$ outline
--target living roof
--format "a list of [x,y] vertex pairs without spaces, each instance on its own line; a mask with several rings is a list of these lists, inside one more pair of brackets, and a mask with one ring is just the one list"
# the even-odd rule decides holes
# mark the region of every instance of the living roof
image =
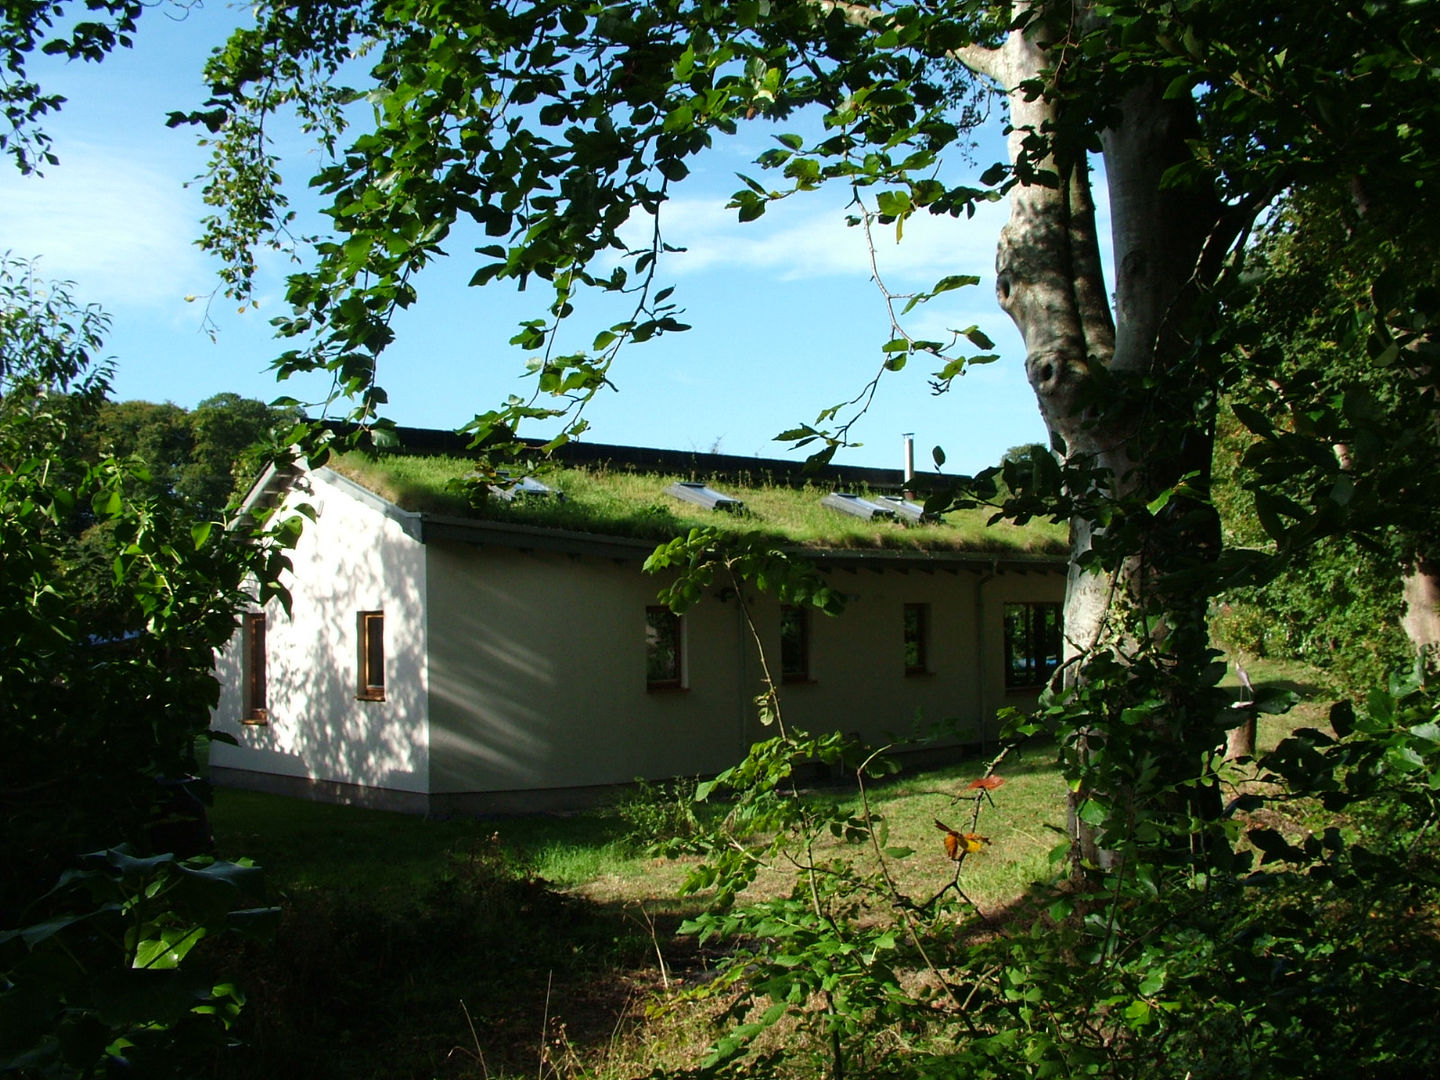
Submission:
[[[548,468],[538,476],[561,497],[526,496],[509,501],[493,496],[474,506],[463,488],[475,462],[462,456],[399,454],[368,455],[354,452],[332,456],[328,464],[338,472],[403,509],[448,518],[462,518],[661,542],[700,526],[710,526],[726,532],[760,534],[787,545],[819,551],[890,550],[900,552],[989,552],[1010,554],[1061,555],[1068,549],[1064,527],[1034,520],[1022,528],[1008,523],[987,524],[993,512],[985,508],[950,512],[937,524],[909,525],[888,521],[870,522],[820,506],[821,497],[836,489],[835,482],[800,482],[763,473],[755,476],[656,472],[633,466],[596,463]],[[746,504],[740,513],[713,511],[665,494],[665,488],[674,481],[702,481]],[[868,494],[866,486],[847,483],[842,489]]]

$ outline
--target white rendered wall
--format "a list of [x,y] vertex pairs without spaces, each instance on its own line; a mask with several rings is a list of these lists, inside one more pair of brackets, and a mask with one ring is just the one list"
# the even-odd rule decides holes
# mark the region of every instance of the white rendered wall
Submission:
[[[286,579],[294,600],[289,617],[275,600],[267,606],[267,724],[242,724],[242,665],[239,633],[220,657],[216,668],[224,689],[215,716],[216,726],[238,738],[238,748],[216,743],[211,750],[211,766],[406,792],[428,791],[429,773],[426,566],[423,545],[406,531],[418,532],[416,519],[384,503],[331,471],[322,469],[300,477],[287,503],[307,502],[318,514],[316,522],[306,521]],[[357,614],[361,611],[384,611],[385,700],[358,700]]]

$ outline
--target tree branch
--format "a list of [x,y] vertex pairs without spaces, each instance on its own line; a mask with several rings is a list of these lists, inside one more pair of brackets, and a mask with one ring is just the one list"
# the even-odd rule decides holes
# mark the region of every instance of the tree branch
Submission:
[[[948,55],[973,72],[1003,85],[1002,75],[1004,68],[1000,50],[971,43],[950,51]],[[885,13],[869,5],[841,0],[816,0],[817,5],[825,14],[838,13],[852,25],[868,28],[874,19],[882,17]]]

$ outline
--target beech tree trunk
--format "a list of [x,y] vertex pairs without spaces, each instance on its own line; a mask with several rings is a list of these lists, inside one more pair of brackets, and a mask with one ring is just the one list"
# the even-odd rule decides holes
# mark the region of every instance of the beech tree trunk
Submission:
[[1407,636],[1419,655],[1426,671],[1433,671],[1440,656],[1440,566],[1421,558],[1407,569],[1403,577],[1403,595],[1405,606],[1402,624]]
[[[1186,383],[1202,377],[1185,369],[1189,343],[1183,328],[1197,295],[1206,243],[1220,220],[1221,206],[1210,190],[1160,184],[1168,167],[1190,158],[1185,141],[1196,125],[1189,100],[1165,100],[1161,82],[1133,85],[1119,104],[1117,122],[1101,136],[1112,223],[1115,274],[1113,313],[1101,267],[1088,161],[1049,158],[1039,166],[1055,173],[1057,183],[1020,183],[1010,193],[1011,214],[1000,238],[997,259],[997,297],[1024,337],[1027,374],[1045,421],[1066,462],[1092,464],[1102,469],[1102,496],[1151,498],[1189,473],[1208,481],[1214,429],[1197,418],[1195,402],[1212,388]],[[1105,569],[1087,569],[1082,562],[1097,538],[1097,523],[1082,515],[1071,520],[1071,561],[1064,612],[1066,659],[1123,646],[1132,625],[1117,617],[1122,608],[1161,613],[1156,635],[1183,626],[1203,633],[1205,597],[1156,596],[1157,579],[1179,559],[1217,553],[1219,523],[1196,530],[1195,516],[1160,514],[1144,549]],[[1010,34],[1000,49],[965,53],[962,60],[1009,92],[1011,162],[1021,161],[1025,136],[1059,126],[1061,105],[1051,97],[1028,98],[1015,88],[1053,68],[1061,51],[1047,49],[1052,28],[1037,20]],[[1103,842],[1072,813],[1083,792],[1072,798],[1071,830],[1079,859],[1105,866]]]

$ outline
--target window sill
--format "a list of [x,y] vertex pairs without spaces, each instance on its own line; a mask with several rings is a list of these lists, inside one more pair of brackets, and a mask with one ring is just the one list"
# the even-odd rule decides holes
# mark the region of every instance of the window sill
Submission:
[[386,694],[382,691],[377,692],[361,692],[356,695],[356,699],[360,701],[377,702],[382,702],[386,700]]
[[647,684],[647,693],[666,694],[684,693],[688,692],[689,687],[681,684],[662,684]]
[[268,711],[257,710],[242,718],[242,723],[247,726],[264,726],[268,725]]

